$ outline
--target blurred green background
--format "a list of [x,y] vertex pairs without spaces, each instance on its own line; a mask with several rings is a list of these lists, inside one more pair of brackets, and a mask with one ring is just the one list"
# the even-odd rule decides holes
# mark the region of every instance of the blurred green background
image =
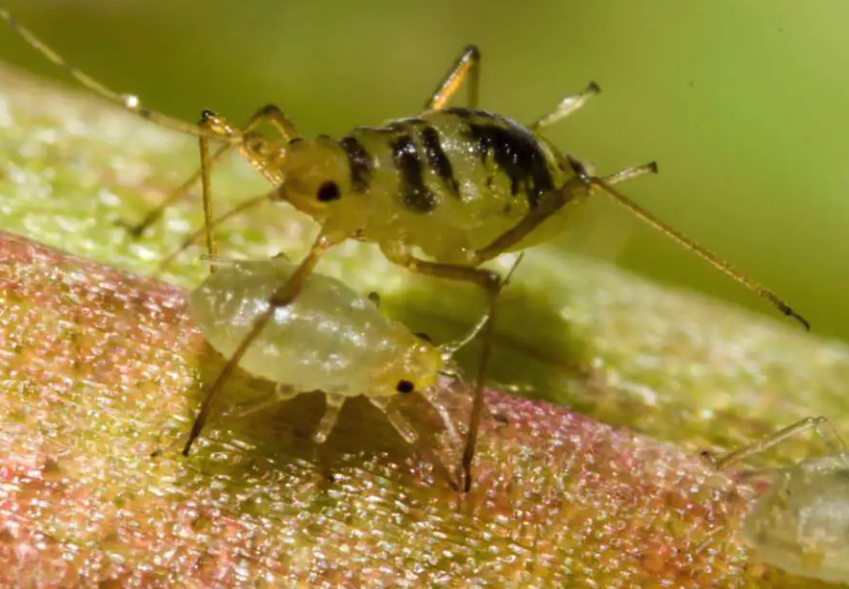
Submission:
[[[553,107],[561,97],[596,80],[605,91],[585,109],[547,132],[557,145],[609,173],[628,165],[657,159],[662,175],[636,181],[625,189],[637,201],[771,287],[811,321],[815,332],[849,339],[849,276],[846,271],[849,251],[849,137],[846,133],[849,99],[849,3],[840,0],[696,1],[660,0],[498,2],[433,0],[426,2],[289,2],[282,0],[2,0],[17,17],[67,58],[117,91],[137,93],[148,106],[192,122],[207,107],[239,122],[267,101],[280,104],[306,135],[343,133],[351,127],[415,113],[465,43],[477,43],[483,51],[482,106],[526,122]],[[699,289],[769,314],[772,308],[600,198],[590,206],[584,226],[562,246],[615,260],[618,264],[662,280]],[[0,28],[0,59],[46,75],[64,76],[8,31]]]

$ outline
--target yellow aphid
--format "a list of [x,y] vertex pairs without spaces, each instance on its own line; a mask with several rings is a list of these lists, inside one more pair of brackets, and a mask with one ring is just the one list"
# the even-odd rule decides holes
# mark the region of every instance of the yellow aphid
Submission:
[[[323,136],[313,139],[303,138],[288,117],[275,105],[262,106],[241,130],[211,111],[204,111],[196,127],[144,109],[136,97],[117,94],[71,65],[25,29],[0,6],[0,15],[30,44],[88,88],[151,121],[200,137],[201,169],[132,230],[137,236],[160,217],[163,209],[185,196],[194,182],[202,181],[206,228],[186,240],[186,246],[205,233],[209,253],[215,253],[212,228],[244,210],[268,201],[286,202],[313,218],[322,228],[311,249],[288,281],[269,295],[269,310],[258,315],[208,393],[214,397],[277,310],[295,301],[316,264],[329,249],[351,239],[377,244],[388,260],[416,273],[475,284],[487,293],[489,308],[476,389],[463,458],[466,491],[471,486],[471,467],[483,401],[484,374],[490,351],[500,277],[481,265],[505,253],[548,241],[566,230],[574,212],[594,191],[604,193],[664,234],[808,327],[805,320],[774,294],[630,200],[613,185],[658,170],[654,163],[629,168],[606,177],[596,177],[580,161],[551,145],[539,132],[579,109],[600,91],[595,83],[561,101],[555,109],[527,126],[478,108],[480,51],[474,45],[466,48],[426,102],[418,117],[393,120],[379,127],[359,127],[339,140]],[[223,153],[234,146],[274,187],[267,195],[248,201],[216,219],[212,217],[210,170]],[[467,108],[451,108],[446,105],[467,78],[470,82]],[[213,139],[226,144],[211,155],[208,144]],[[255,131],[261,123],[274,128],[273,136]]]

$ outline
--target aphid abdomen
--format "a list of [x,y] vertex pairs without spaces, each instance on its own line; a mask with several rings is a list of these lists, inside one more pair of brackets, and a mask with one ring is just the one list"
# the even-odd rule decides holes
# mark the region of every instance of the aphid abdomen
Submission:
[[[299,391],[320,390],[346,396],[369,394],[373,386],[372,375],[365,367],[388,365],[417,342],[412,334],[385,318],[367,298],[359,295],[337,280],[317,273],[308,278],[301,294],[291,305],[278,309],[255,343],[241,360],[240,366],[248,372],[273,381],[286,384]],[[222,354],[229,358],[247,333],[253,320],[266,308],[271,293],[291,275],[296,266],[283,259],[259,262],[237,262],[214,273],[190,295],[191,314],[209,342]]]
[[772,486],[756,501],[755,505],[744,521],[742,536],[761,558],[794,574],[835,582],[849,583],[849,475],[849,458],[844,454],[806,460],[797,465],[781,469],[774,473]]
[[381,128],[357,128],[343,142],[356,143],[358,150],[371,156],[368,186],[363,188],[374,201],[365,235],[378,243],[391,243],[400,240],[420,247],[428,254],[441,261],[462,261],[464,252],[482,248],[519,222],[548,195],[574,177],[574,173],[561,165],[562,158],[547,142],[509,119],[481,111],[462,109],[423,112],[420,118],[391,121]]

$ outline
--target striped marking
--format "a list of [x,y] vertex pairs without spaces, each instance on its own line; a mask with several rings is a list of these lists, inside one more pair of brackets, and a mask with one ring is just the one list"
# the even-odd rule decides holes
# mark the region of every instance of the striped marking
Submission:
[[532,134],[522,129],[510,127],[500,124],[481,124],[469,123],[467,127],[467,135],[482,162],[486,162],[490,156],[496,167],[510,179],[512,196],[518,195],[520,191],[524,193],[531,209],[536,208],[542,196],[554,189],[554,182],[545,154]]
[[432,127],[428,126],[421,130],[420,137],[429,168],[432,170],[443,180],[453,196],[460,198],[458,181],[454,178],[452,165],[442,148],[438,132]]
[[389,144],[392,151],[394,164],[400,175],[400,181],[399,192],[402,206],[409,211],[417,213],[428,213],[435,209],[438,203],[437,198],[424,184],[422,163],[412,138],[408,135],[400,135]]
[[346,154],[350,170],[351,184],[354,192],[361,193],[366,191],[370,185],[374,167],[373,158],[357,139],[351,136],[346,136],[339,142]]

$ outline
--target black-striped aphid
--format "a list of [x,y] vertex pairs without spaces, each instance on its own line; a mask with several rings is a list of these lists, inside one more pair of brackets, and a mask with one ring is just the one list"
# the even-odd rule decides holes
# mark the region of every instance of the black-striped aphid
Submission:
[[762,560],[796,575],[828,581],[849,584],[849,457],[844,442],[827,419],[823,417],[809,417],[786,427],[772,435],[719,457],[710,457],[718,469],[726,469],[752,455],[765,451],[795,435],[813,428],[832,450],[828,455],[808,458],[794,465],[754,472],[764,474],[770,482],[768,489],[756,499],[743,521],[740,531],[743,540]]
[[[500,115],[478,110],[480,51],[474,46],[467,47],[416,117],[391,121],[380,127],[358,127],[339,141],[325,136],[305,139],[277,106],[261,107],[241,131],[207,110],[196,128],[142,108],[137,98],[116,94],[66,62],[0,9],[0,15],[34,47],[90,89],[149,120],[200,137],[201,169],[132,230],[138,235],[161,215],[163,208],[180,199],[199,178],[202,184],[207,222],[206,237],[210,252],[215,252],[211,228],[245,209],[268,201],[287,202],[314,219],[322,229],[292,278],[272,294],[267,312],[259,316],[214,383],[193,426],[185,454],[204,425],[204,412],[274,313],[294,299],[319,260],[332,247],[350,239],[376,243],[389,260],[416,273],[476,284],[487,293],[491,318],[485,329],[477,384],[463,458],[466,491],[471,486],[471,468],[483,401],[483,378],[490,353],[500,276],[481,265],[505,252],[520,250],[549,240],[565,230],[567,220],[595,189],[608,195],[631,212],[808,327],[807,322],[774,293],[744,276],[729,264],[638,206],[614,187],[617,183],[657,170],[655,163],[626,169],[603,179],[589,173],[578,160],[558,150],[538,133],[581,107],[600,90],[592,83],[583,92],[564,98],[552,112],[525,126]],[[217,219],[210,218],[210,168],[233,145],[275,186],[267,195],[247,201]],[[467,108],[448,108],[447,103],[468,77],[470,82]],[[275,128],[278,138],[254,131],[263,121]],[[227,144],[210,156],[208,141],[215,138]],[[200,232],[187,240],[187,245],[204,233]],[[416,257],[417,248],[429,259]]]

